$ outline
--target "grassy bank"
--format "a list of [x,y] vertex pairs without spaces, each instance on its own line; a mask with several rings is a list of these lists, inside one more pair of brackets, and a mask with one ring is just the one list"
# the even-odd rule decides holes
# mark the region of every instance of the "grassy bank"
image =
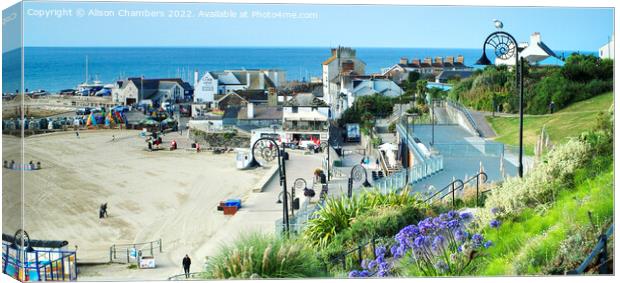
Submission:
[[[562,110],[550,115],[529,115],[524,117],[524,137],[525,153],[529,155],[533,155],[536,141],[540,134],[542,127],[545,126],[552,143],[557,144],[565,142],[569,137],[573,137],[592,128],[596,123],[596,118],[599,112],[603,111],[607,111],[613,102],[613,93],[609,92],[578,103],[573,104]],[[486,117],[497,134],[496,140],[503,143],[518,146],[519,128],[519,117]]]
[[[561,274],[577,266],[583,258],[583,254],[589,253],[593,248],[596,242],[596,236],[602,227],[606,229],[613,217],[613,169],[610,165],[605,172],[592,179],[579,174],[574,178],[578,184],[574,190],[567,190],[561,193],[555,203],[546,209],[527,209],[517,217],[502,224],[499,229],[487,228],[485,233],[494,245],[477,273],[481,275],[510,275]],[[597,230],[592,229],[587,212],[592,212],[592,217]],[[570,237],[580,237],[575,245],[571,245]]]

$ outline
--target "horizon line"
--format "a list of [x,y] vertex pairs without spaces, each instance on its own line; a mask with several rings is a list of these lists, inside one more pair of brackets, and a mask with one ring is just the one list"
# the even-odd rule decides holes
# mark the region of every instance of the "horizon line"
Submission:
[[[24,46],[15,48],[2,52],[3,54],[22,48],[272,48],[276,49],[295,48],[323,48],[328,49],[340,47],[350,47],[356,49],[434,49],[466,49],[473,50],[481,48],[469,47],[414,47],[392,46],[356,46],[354,47],[345,45],[331,46],[288,46],[284,45],[280,46],[274,45],[254,45],[256,46],[248,45],[247,46],[223,45],[219,46],[215,45],[189,45],[185,46],[181,45],[176,46],[174,45],[152,46],[145,45],[123,46],[50,46],[36,45],[38,46]],[[552,49],[555,51],[587,52],[598,52],[598,50],[586,50]]]

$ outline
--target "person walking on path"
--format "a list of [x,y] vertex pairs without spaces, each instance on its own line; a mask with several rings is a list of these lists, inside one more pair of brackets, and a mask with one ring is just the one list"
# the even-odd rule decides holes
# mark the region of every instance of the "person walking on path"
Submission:
[[187,255],[183,258],[182,263],[184,271],[185,277],[189,279],[190,271],[191,260],[187,254],[185,254]]
[[555,104],[552,100],[549,105],[549,108],[550,114],[553,114],[555,109]]

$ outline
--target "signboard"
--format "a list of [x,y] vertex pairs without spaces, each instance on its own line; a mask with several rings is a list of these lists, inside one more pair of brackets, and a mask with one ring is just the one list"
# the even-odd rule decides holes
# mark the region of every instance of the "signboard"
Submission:
[[139,263],[139,267],[142,269],[149,269],[156,268],[155,259],[153,256],[143,256],[142,258],[141,256]]

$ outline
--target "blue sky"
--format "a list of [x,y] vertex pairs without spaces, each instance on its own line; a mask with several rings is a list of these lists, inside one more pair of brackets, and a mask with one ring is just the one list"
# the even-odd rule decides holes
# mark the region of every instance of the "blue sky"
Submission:
[[[606,43],[613,30],[613,9],[595,8],[577,8],[461,7],[339,5],[248,5],[244,4],[120,3],[59,3],[25,2],[24,7],[24,46],[312,46],[397,47],[480,48],[485,36],[494,31],[492,19],[498,18],[504,22],[505,30],[511,33],[520,41],[528,41],[532,32],[540,32],[545,43],[555,50],[568,50],[593,51]],[[304,13],[316,19],[239,18],[243,11],[252,12],[275,12]],[[234,11],[238,17],[218,18],[199,17],[200,11]],[[164,14],[160,17],[126,16],[127,11],[159,11]],[[100,16],[87,15],[93,9],[104,10],[114,15]],[[172,9],[179,12],[170,14]]]

